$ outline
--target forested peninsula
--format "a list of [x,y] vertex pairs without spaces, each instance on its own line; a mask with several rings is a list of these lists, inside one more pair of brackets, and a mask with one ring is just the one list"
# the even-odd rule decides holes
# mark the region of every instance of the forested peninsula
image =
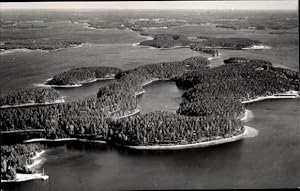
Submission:
[[[236,60],[241,60],[245,58],[232,58],[224,65],[211,69],[207,68],[209,60],[199,57],[194,57],[181,61],[146,65],[130,70],[121,72],[116,76],[117,80],[99,89],[97,98],[90,98],[82,101],[43,106],[44,107],[9,108],[2,110],[0,125],[2,131],[45,129],[34,133],[36,137],[53,139],[75,137],[99,140],[131,145],[144,145],[172,143],[176,144],[200,142],[203,138],[209,140],[218,137],[226,137],[243,132],[243,125],[239,120],[245,111],[242,101],[292,90],[299,91],[299,72],[274,67],[268,62],[257,60],[251,60],[241,63],[236,63]],[[121,117],[131,113],[135,113],[138,106],[135,95],[143,90],[142,86],[154,80],[176,80],[177,85],[186,88],[181,104],[176,114],[165,112],[156,112],[143,115],[132,116],[128,118]],[[192,136],[196,132],[200,133]],[[152,135],[152,137],[144,137]]]
[[79,68],[75,68],[68,71],[57,74],[52,78],[46,82],[46,85],[63,86],[61,85],[67,86],[71,86],[78,85],[95,81],[100,80],[115,79],[115,75],[116,75],[121,72],[121,69],[113,67],[83,67]]
[[[177,149],[202,146],[200,144],[211,145],[239,140],[247,131],[242,120],[245,113],[245,106],[243,102],[267,96],[279,96],[291,91],[294,97],[299,96],[300,84],[300,76],[299,72],[273,67],[271,63],[266,61],[235,57],[224,60],[225,65],[214,68],[208,68],[209,62],[206,58],[198,57],[192,57],[182,61],[161,63],[144,65],[131,70],[121,71],[115,76],[116,80],[99,89],[96,97],[80,101],[41,106],[22,107],[1,109],[0,120],[1,136],[10,136],[16,140],[22,141],[34,138],[44,138],[52,140],[71,140],[75,139],[105,142],[115,145],[119,145],[136,149]],[[143,91],[143,86],[157,80],[174,80],[177,85],[185,89],[179,108],[176,113],[161,111],[148,113],[143,115],[138,114],[137,94]],[[3,164],[5,170],[1,178],[10,179],[14,177],[14,172],[18,171],[16,165],[8,168],[9,156]],[[3,150],[10,150],[12,146],[7,146]]]

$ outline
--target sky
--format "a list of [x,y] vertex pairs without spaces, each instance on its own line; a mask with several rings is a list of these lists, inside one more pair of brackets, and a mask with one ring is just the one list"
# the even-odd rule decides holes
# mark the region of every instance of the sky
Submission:
[[20,2],[0,3],[0,10],[13,9],[25,10],[26,9],[48,9],[63,10],[70,9],[68,10],[89,9],[164,9],[168,10],[181,9],[216,9],[223,10],[221,9],[242,10],[294,10],[298,10],[298,0],[280,0],[274,1],[270,0],[250,1],[239,0],[237,1],[162,1],[140,1],[104,2],[52,2]]

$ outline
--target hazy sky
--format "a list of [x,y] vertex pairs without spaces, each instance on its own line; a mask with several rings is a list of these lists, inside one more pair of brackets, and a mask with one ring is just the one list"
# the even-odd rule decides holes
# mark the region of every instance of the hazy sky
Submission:
[[162,2],[154,1],[147,1],[119,2],[29,2],[7,3],[0,3],[0,10],[9,9],[73,9],[172,9],[232,9],[253,10],[266,9],[270,10],[274,9],[289,10],[298,10],[298,0],[280,0],[274,1],[270,0],[260,1],[239,1],[166,1]]

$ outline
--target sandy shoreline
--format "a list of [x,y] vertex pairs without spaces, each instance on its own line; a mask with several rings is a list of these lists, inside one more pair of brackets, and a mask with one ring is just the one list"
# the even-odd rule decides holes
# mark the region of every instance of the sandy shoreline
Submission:
[[11,49],[5,50],[1,52],[0,51],[0,55],[10,54],[17,53],[25,53],[36,52],[40,52],[45,53],[49,52],[48,50],[38,49],[32,49],[22,48],[18,48],[16,49]]
[[97,78],[90,80],[80,82],[76,84],[72,84],[60,85],[51,85],[46,83],[52,79],[53,78],[47,79],[44,83],[38,84],[34,84],[35,86],[40,87],[45,87],[62,88],[74,88],[84,86],[82,85],[92,83],[98,81],[113,80],[116,78],[114,77],[108,77],[106,78]]
[[198,148],[202,148],[217,145],[232,142],[240,140],[250,132],[251,127],[245,126],[245,129],[243,133],[238,135],[227,138],[223,138],[218,140],[208,141],[204,142],[196,143],[181,145],[164,145],[138,146],[132,146],[126,145],[122,147],[124,147],[132,149],[141,150],[178,150],[185,149]]
[[142,91],[141,91],[137,93],[135,93],[135,95],[136,97],[145,93],[147,91],[144,90]]
[[[122,145],[120,146],[127,148],[139,150],[178,150],[185,149],[198,148],[202,148],[216,145],[237,141],[246,138],[254,137],[258,134],[258,130],[254,128],[244,125],[245,129],[244,132],[238,135],[227,138],[223,138],[215,140],[202,142],[189,144],[179,145],[158,145],[142,146],[138,146]],[[247,121],[251,116],[251,111],[249,110],[245,110],[244,116],[239,120],[243,121]]]
[[30,103],[15,105],[3,105],[0,107],[1,109],[8,108],[24,107],[28,106],[32,106],[47,105],[56,104],[63,103],[65,102],[64,97],[61,97],[61,99],[58,99],[51,102],[37,103]]
[[36,139],[31,139],[23,141],[23,143],[27,143],[42,142],[57,142],[72,141],[87,142],[94,143],[98,143],[105,144],[106,142],[107,141],[95,140],[84,139],[78,138],[68,138],[54,139],[38,138],[34,138]]
[[36,52],[47,53],[51,51],[59,51],[64,49],[73,48],[80,48],[84,46],[85,45],[90,45],[90,43],[83,43],[79,44],[75,44],[77,45],[70,44],[69,47],[68,47],[53,49],[45,50],[47,49],[33,49],[23,48],[7,49],[6,51],[4,48],[2,52],[0,52],[0,55],[12,54],[17,53],[27,53]]
[[[30,174],[16,173],[16,179],[12,180],[2,180],[0,181],[4,183],[21,182],[33,180],[37,180],[39,179],[43,180],[46,180],[50,177],[47,175],[45,175],[41,173],[34,173]],[[30,158],[31,159],[35,161],[32,164],[25,166],[30,169],[34,168],[34,167],[42,162],[42,159],[36,160],[38,158],[44,153],[45,153],[45,150],[41,150],[43,151],[37,152],[34,154],[36,155]]]
[[272,49],[272,47],[267,45],[259,44],[257,45],[253,45],[249,47],[241,48],[244,50],[257,50],[268,49]]
[[24,130],[17,130],[5,131],[1,131],[1,134],[15,133],[19,133],[32,132],[43,132],[46,130],[44,129],[26,129]]
[[276,94],[270,96],[266,96],[258,97],[253,99],[242,101],[243,104],[251,103],[260,101],[270,99],[290,99],[299,98],[300,96],[298,92],[296,91],[287,91],[289,92],[280,93],[280,95],[276,95]]
[[48,175],[44,175],[41,173],[28,174],[16,173],[16,179],[14,180],[1,180],[1,182],[5,183],[22,182],[33,180],[39,180],[39,179],[43,180],[47,180],[49,177]]
[[119,117],[113,118],[116,119],[122,119],[123,118],[132,116],[138,114],[141,110],[137,108],[138,109],[135,109],[132,113]]

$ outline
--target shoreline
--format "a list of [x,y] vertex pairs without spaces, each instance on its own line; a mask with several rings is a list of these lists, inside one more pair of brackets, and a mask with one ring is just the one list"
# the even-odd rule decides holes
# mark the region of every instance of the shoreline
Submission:
[[41,150],[43,151],[37,152],[36,151],[35,156],[31,157],[30,159],[35,161],[31,164],[25,166],[28,168],[31,169],[33,168],[42,162],[42,159],[36,160],[38,158],[43,154],[45,153],[45,150]]
[[115,120],[124,118],[132,116],[137,114],[141,112],[142,111],[138,108],[136,109],[131,113],[123,116],[122,116],[114,118],[112,119],[116,119]]
[[42,173],[26,174],[20,173],[16,173],[16,179],[12,180],[1,180],[2,183],[10,183],[23,182],[33,180],[40,180],[38,179],[45,180],[46,180],[50,177],[47,175],[43,175]]
[[36,52],[47,53],[50,51],[48,50],[40,49],[36,49],[20,48],[16,48],[14,49],[4,49],[1,53],[0,51],[0,55],[5,55],[17,53],[27,53]]
[[137,146],[123,145],[122,147],[138,150],[179,150],[186,149],[199,148],[203,148],[216,145],[232,142],[240,140],[248,135],[252,128],[248,126],[244,126],[245,128],[244,132],[238,135],[227,138],[223,138],[215,140],[202,142],[197,143],[173,145],[160,145],[142,146]]
[[269,96],[261,96],[256,98],[243,101],[240,101],[244,104],[252,103],[261,101],[269,99],[292,99],[299,98],[300,96],[298,92],[296,91],[286,91],[288,92],[280,93],[280,95],[277,94],[279,93]]
[[45,129],[26,129],[24,130],[17,130],[5,131],[1,131],[1,134],[18,133],[33,132],[45,132]]
[[[201,148],[218,145],[221,144],[233,142],[246,138],[254,137],[258,134],[258,130],[249,126],[244,125],[245,128],[243,133],[233,136],[227,138],[223,138],[210,141],[206,141],[197,143],[184,144],[172,145],[160,145],[140,146],[120,145],[122,147],[138,150],[180,150],[184,149]],[[251,110],[248,110],[246,108],[243,117],[239,120],[243,121],[247,121],[251,116]]]
[[[33,180],[40,180],[38,179],[45,180],[46,180],[50,177],[47,175],[45,175],[41,173],[32,173],[28,174],[22,173],[16,173],[16,178],[12,180],[1,180],[1,182],[5,183],[22,182]],[[38,160],[35,159],[39,158],[44,152],[45,154],[45,150],[41,150],[40,152],[35,152],[35,156],[29,158],[32,160],[34,160],[35,161],[31,164],[25,166],[29,169],[35,168],[34,167],[42,162],[42,159]]]
[[82,43],[78,44],[71,44],[67,47],[52,49],[43,49],[37,48],[39,49],[22,48],[5,49],[2,49],[1,53],[0,51],[0,55],[12,54],[17,53],[29,53],[33,52],[48,53],[52,51],[58,51],[70,48],[80,48],[84,46],[85,45],[89,45],[92,43]]
[[144,90],[136,93],[135,94],[136,97],[145,93],[147,91]]
[[1,109],[10,108],[23,107],[32,106],[47,105],[55,104],[64,103],[65,101],[63,96],[62,95],[61,99],[58,99],[51,102],[37,103],[28,103],[16,105],[3,105],[0,107]]
[[34,84],[35,86],[40,87],[45,87],[62,88],[74,88],[83,86],[83,85],[99,81],[111,80],[115,80],[115,77],[109,77],[105,78],[97,78],[90,80],[83,81],[76,84],[72,84],[58,85],[51,85],[46,83],[52,79],[53,78],[47,79],[44,83],[38,84]]
[[249,47],[241,48],[244,50],[263,50],[272,49],[272,47],[267,45],[260,44],[258,45],[252,45]]
[[93,140],[78,138],[66,138],[54,139],[38,138],[33,138],[35,139],[31,139],[23,141],[23,143],[27,143],[42,142],[56,142],[73,141],[85,142],[98,143],[103,144],[107,143],[106,141],[98,140]]

